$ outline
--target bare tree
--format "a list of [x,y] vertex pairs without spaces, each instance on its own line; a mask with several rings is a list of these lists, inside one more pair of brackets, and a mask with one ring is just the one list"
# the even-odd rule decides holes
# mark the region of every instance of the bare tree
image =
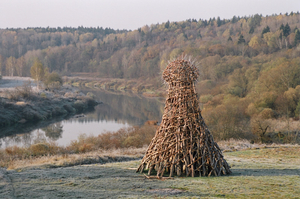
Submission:
[[34,61],[34,63],[30,70],[32,78],[36,81],[37,85],[37,88],[39,88],[39,81],[41,81],[45,74],[45,70],[43,65],[38,58]]

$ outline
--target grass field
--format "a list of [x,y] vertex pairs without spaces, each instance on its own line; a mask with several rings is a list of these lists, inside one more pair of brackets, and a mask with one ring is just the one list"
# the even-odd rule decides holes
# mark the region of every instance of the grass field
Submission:
[[21,168],[2,172],[2,182],[0,173],[0,194],[9,198],[9,196],[20,198],[58,198],[62,197],[67,198],[300,198],[300,149],[299,145],[279,146],[225,152],[224,155],[229,164],[232,168],[233,175],[217,177],[175,177],[171,179],[160,180],[156,179],[148,179],[142,174],[134,172],[139,164],[137,160],[125,162],[121,162],[102,164],[95,164],[67,167],[52,168],[40,166]]

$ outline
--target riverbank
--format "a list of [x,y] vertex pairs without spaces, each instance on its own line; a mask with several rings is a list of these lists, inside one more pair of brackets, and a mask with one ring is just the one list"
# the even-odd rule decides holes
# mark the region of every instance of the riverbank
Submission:
[[109,78],[84,77],[72,76],[74,77],[64,77],[64,80],[65,78],[67,84],[77,87],[84,87],[91,88],[95,89],[96,88],[104,90],[108,90],[118,92],[129,92],[142,95],[146,97],[165,97],[167,93],[166,89],[163,85],[163,81],[160,79],[133,79],[127,80],[129,79]]
[[52,92],[41,90],[33,89],[29,82],[20,87],[8,90],[3,88],[0,92],[0,127],[12,126],[12,125],[20,123],[26,123],[35,122],[51,119],[55,117],[64,115],[80,113],[87,109],[95,106],[100,103],[94,100],[91,96],[87,96],[80,92],[75,90],[68,86],[63,87]]

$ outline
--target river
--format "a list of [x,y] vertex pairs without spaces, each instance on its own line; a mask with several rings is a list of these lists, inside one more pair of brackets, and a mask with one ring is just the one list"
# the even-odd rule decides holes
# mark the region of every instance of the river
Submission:
[[5,148],[11,146],[29,146],[32,144],[45,141],[53,141],[62,146],[66,146],[73,140],[77,140],[79,136],[99,135],[100,134],[107,131],[116,131],[123,127],[136,126],[141,126],[148,120],[155,120],[160,121],[162,116],[164,104],[162,99],[156,98],[145,98],[145,97],[129,93],[119,93],[93,89],[82,89],[82,93],[92,92],[97,100],[104,102],[85,113],[83,117],[74,118],[74,117],[67,116],[49,121],[45,121],[34,124],[22,124],[12,127],[0,129],[2,137],[0,137],[0,148]]

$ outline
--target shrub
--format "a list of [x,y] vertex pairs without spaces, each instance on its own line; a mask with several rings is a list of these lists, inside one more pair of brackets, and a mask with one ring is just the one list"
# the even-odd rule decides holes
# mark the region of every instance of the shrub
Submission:
[[93,99],[95,98],[95,95],[91,92],[89,92],[85,95]]
[[72,105],[67,104],[62,107],[69,113],[73,113],[77,111],[71,106]]
[[149,144],[154,136],[157,127],[150,125],[146,125],[140,128],[138,127],[133,127],[123,128],[115,132],[106,132],[101,134],[97,136],[92,136],[80,135],[77,140],[71,142],[71,143],[67,148],[67,150],[77,153],[82,153],[94,150],[98,148],[107,149],[124,148],[133,147],[137,148],[142,147]]
[[299,115],[299,121],[300,119],[300,100],[299,100],[295,111],[295,115]]
[[88,144],[84,144],[80,146],[78,150],[80,153],[84,153],[87,152],[92,151],[93,147],[93,145],[89,143]]
[[46,93],[42,93],[41,92],[40,97],[44,98],[48,98],[47,97]]
[[22,156],[26,153],[24,149],[20,147],[16,146],[11,146],[13,147],[7,147],[5,150],[6,153],[11,156]]
[[76,94],[72,92],[66,92],[64,95],[64,97],[71,98],[76,97]]
[[75,111],[79,112],[83,111],[86,107],[86,106],[81,100],[77,100],[74,104],[73,107],[77,110]]
[[97,136],[87,136],[84,134],[80,135],[77,140],[73,140],[70,145],[66,147],[62,147],[58,146],[55,142],[48,142],[44,139],[39,139],[34,141],[35,144],[33,144],[29,147],[17,147],[19,146],[8,147],[4,150],[0,150],[0,166],[9,166],[14,160],[31,158],[32,157],[37,158],[41,156],[50,155],[56,155],[60,154],[66,158],[67,154],[76,153],[83,153],[99,149],[107,149],[130,148],[137,148],[142,147],[150,143],[156,131],[156,126],[150,125],[146,125],[141,127],[133,127],[123,128],[115,132],[105,132]]
[[207,103],[207,102],[212,100],[213,96],[209,94],[208,95],[204,95],[200,97],[200,102],[203,103]]
[[57,89],[61,87],[63,83],[63,81],[61,77],[58,73],[54,72],[51,73],[46,75],[45,80],[43,82],[46,88],[53,89]]
[[274,117],[274,113],[272,109],[270,108],[264,108],[260,113],[259,115],[261,119],[270,119]]
[[37,156],[45,155],[49,153],[50,153],[50,147],[45,143],[36,143],[38,144],[34,144],[30,146],[30,150],[32,155]]
[[252,116],[258,113],[258,111],[254,103],[250,103],[247,108],[246,113],[250,116]]
[[269,141],[267,136],[266,135],[266,134],[270,127],[270,121],[262,119],[259,114],[259,116],[251,118],[251,130],[253,134],[257,136],[257,137],[261,143],[265,143]]
[[98,104],[92,97],[86,96],[81,96],[77,98],[81,100],[82,100],[82,101],[85,105],[86,103],[88,107],[92,107]]
[[31,82],[29,81],[22,84],[24,85],[20,87],[16,87],[15,90],[8,91],[7,89],[6,94],[7,98],[13,101],[19,100],[21,98],[30,100],[34,99],[35,95],[32,91]]

